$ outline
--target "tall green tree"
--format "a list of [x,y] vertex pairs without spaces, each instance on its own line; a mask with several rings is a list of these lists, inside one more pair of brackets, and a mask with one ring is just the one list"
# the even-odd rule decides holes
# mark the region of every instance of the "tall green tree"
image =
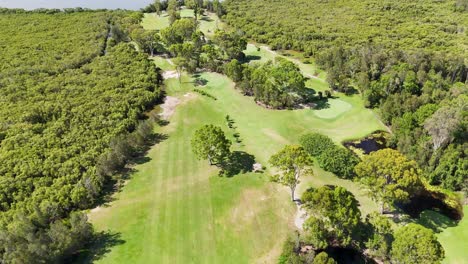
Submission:
[[167,13],[168,11],[169,21],[171,25],[176,21],[180,19],[180,14],[178,10],[179,8],[179,4],[177,0],[168,0]]
[[240,60],[244,59],[245,55],[243,52],[247,46],[247,41],[245,37],[241,35],[236,31],[232,31],[228,32],[221,30],[217,30],[214,37],[214,41],[226,54],[230,60],[235,59]]
[[422,188],[422,183],[420,179],[420,170],[415,161],[407,159],[404,155],[397,151],[392,149],[384,149],[372,153],[365,157],[355,168],[356,173],[363,185],[366,186],[372,199],[381,203],[381,213],[385,212],[385,206],[391,205],[395,202],[405,202],[409,200],[410,196]]
[[357,237],[357,233],[359,228],[361,213],[359,209],[359,204],[352,193],[342,187],[332,186],[324,186],[317,189],[308,189],[302,196],[302,201],[310,217],[318,219],[326,233],[325,235],[329,243],[333,242],[338,243],[343,246],[350,246],[353,240]]
[[226,137],[222,129],[219,127],[212,125],[206,125],[196,130],[191,142],[192,149],[196,156],[201,159],[208,159],[210,165],[218,165],[228,157],[230,153],[230,147],[232,143]]
[[326,150],[330,148],[334,148],[335,146],[334,142],[328,137],[322,134],[316,133],[310,133],[303,135],[300,139],[300,143],[308,153],[312,156],[318,156],[324,152]]
[[366,224],[369,229],[369,238],[365,243],[366,247],[369,251],[369,254],[374,257],[385,260],[389,259],[390,255],[391,244],[393,240],[393,235],[392,224],[388,218],[377,213],[374,212],[366,216]]
[[160,0],[154,0],[153,6],[154,6],[155,11],[158,16],[160,16],[162,12],[162,4]]
[[312,171],[307,168],[312,166],[313,162],[311,158],[305,150],[301,146],[297,145],[287,145],[280,151],[271,157],[269,161],[271,164],[279,170],[278,174],[272,177],[273,181],[277,182],[281,184],[289,187],[291,191],[291,197],[292,201],[295,201],[295,192],[296,188],[300,181],[301,174],[311,175]]
[[444,257],[445,253],[443,248],[437,239],[433,231],[418,224],[412,223],[398,229],[395,233],[395,239],[393,243],[391,252],[392,256],[392,263],[405,264],[421,263],[434,264],[440,263]]
[[131,38],[137,43],[140,48],[141,49],[146,52],[149,52],[151,56],[154,56],[154,53],[162,49],[161,39],[159,33],[155,31],[150,30],[150,31],[140,28],[132,31]]

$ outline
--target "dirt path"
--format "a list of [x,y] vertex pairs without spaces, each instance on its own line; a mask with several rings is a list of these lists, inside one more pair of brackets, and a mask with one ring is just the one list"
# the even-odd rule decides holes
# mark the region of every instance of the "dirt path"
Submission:
[[306,219],[307,215],[307,213],[305,209],[304,209],[300,203],[298,203],[297,206],[297,212],[295,216],[294,222],[296,227],[301,231],[303,230],[303,225]]

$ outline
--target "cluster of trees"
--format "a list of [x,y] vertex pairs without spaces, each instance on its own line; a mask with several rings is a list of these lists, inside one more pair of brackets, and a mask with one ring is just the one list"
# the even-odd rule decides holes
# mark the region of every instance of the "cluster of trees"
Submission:
[[[269,1],[227,0],[224,4],[228,13],[223,18],[231,25],[244,31],[246,36],[258,42],[269,44],[273,49],[293,49],[305,52],[306,56],[315,56],[317,64],[327,71],[327,80],[333,89],[347,93],[360,91],[368,107],[378,107],[383,121],[392,127],[394,134],[392,146],[418,162],[429,182],[453,190],[468,189],[467,136],[467,116],[466,111],[468,87],[468,66],[465,59],[468,54],[464,44],[468,42],[466,31],[468,16],[466,1],[442,1],[394,2],[372,0],[339,2],[333,1],[305,0]],[[440,120],[451,120],[448,123]]]
[[[409,224],[399,227],[395,231],[389,219],[376,213],[369,214],[362,222],[358,203],[353,194],[342,187],[332,186],[325,186],[315,189],[311,188],[303,194],[302,199],[309,216],[303,226],[305,232],[293,240],[288,240],[285,245],[279,263],[336,263],[334,259],[323,253],[316,254],[334,248],[343,248],[352,249],[362,254],[366,251],[366,256],[386,263],[440,263],[444,256],[444,251],[432,230],[417,224]],[[312,250],[300,251],[306,246],[312,246]]]
[[[303,193],[301,200],[302,206],[306,209],[308,217],[303,226],[304,230],[303,234],[292,240],[288,240],[285,245],[283,254],[280,259],[280,263],[333,263],[333,259],[323,254],[319,257],[318,253],[334,248],[345,248],[355,250],[372,258],[393,263],[440,263],[444,256],[444,251],[431,230],[415,224],[411,224],[398,228],[395,233],[389,218],[382,215],[397,204],[403,204],[409,202],[412,197],[426,191],[421,176],[421,171],[415,161],[409,159],[398,151],[391,149],[379,150],[363,157],[362,162],[347,150],[336,146],[330,138],[316,133],[305,134],[300,140],[302,145],[291,145],[286,147],[270,158],[270,163],[279,171],[277,175],[272,176],[272,180],[290,188],[292,200],[295,201],[295,191],[302,175],[312,175],[313,156],[326,169],[336,173],[341,173],[360,182],[373,200],[381,204],[381,214],[373,213],[367,216],[365,221],[362,221],[358,203],[353,194],[342,187],[328,185],[316,189],[312,188]],[[312,250],[308,250],[306,246],[312,246]],[[340,149],[347,152],[340,154]],[[424,241],[424,246],[419,242]]]
[[225,11],[219,0],[156,0],[144,8],[140,9],[144,13],[156,13],[159,15],[161,15],[163,11],[167,11],[169,16],[174,18],[178,16],[178,9],[183,6],[194,10],[195,16],[199,14],[202,15],[204,10],[215,13],[219,16],[224,15]]
[[304,134],[300,139],[300,143],[311,156],[316,158],[320,167],[335,174],[341,178],[352,179],[355,175],[354,168],[359,162],[359,158],[347,149],[334,144],[334,142],[327,136],[317,133]]
[[254,96],[255,101],[275,109],[292,108],[307,100],[308,96],[308,90],[305,86],[305,79],[299,68],[294,63],[280,57],[276,62],[270,61],[264,64],[244,64],[235,59],[224,65],[224,71],[226,75],[234,80],[237,84],[237,88],[241,90],[245,95]]
[[139,17],[135,12],[81,12],[45,14],[35,13],[3,14],[0,18],[0,49],[2,53],[0,83],[0,261],[6,263],[52,263],[63,262],[69,255],[74,254],[90,240],[93,231],[84,214],[77,212],[93,205],[109,175],[121,168],[130,155],[140,149],[151,134],[152,126],[140,120],[145,118],[144,111],[156,103],[160,95],[159,83],[160,77],[154,64],[143,54],[136,51],[132,45],[118,42],[129,39],[126,34]]

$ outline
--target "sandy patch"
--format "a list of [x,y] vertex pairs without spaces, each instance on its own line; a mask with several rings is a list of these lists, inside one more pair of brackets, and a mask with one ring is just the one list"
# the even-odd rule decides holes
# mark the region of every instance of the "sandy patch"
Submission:
[[294,223],[297,228],[302,231],[303,229],[303,225],[307,217],[307,213],[305,209],[299,204],[297,204],[297,212],[295,216]]
[[164,79],[179,78],[179,74],[178,72],[174,70],[175,71],[165,71],[162,75]]
[[164,99],[164,104],[161,105],[162,110],[163,109],[162,113],[160,113],[160,115],[163,119],[168,120],[174,113],[177,106],[180,102],[180,101],[178,98],[170,96],[166,96],[165,101]]

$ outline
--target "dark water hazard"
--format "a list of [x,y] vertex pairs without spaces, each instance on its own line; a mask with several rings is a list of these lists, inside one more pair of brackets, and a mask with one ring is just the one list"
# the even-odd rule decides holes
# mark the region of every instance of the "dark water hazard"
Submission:
[[94,9],[121,9],[138,10],[144,7],[153,2],[152,0],[65,0],[0,0],[0,7],[13,8],[21,8],[29,10],[40,8],[54,9],[73,8],[78,7]]
[[434,193],[427,191],[423,192],[423,193],[411,198],[410,202],[406,204],[398,204],[397,206],[403,210],[408,215],[413,218],[419,218],[422,212],[426,210],[431,210],[439,213],[448,217],[453,220],[457,221],[462,219],[463,215],[462,208],[459,209],[451,207],[444,203],[445,195],[441,193]]
[[368,154],[375,151],[386,148],[387,146],[388,137],[388,133],[384,131],[377,131],[366,137],[360,140],[352,141],[350,141],[343,143],[344,146],[352,150],[353,148],[361,150],[364,154]]
[[370,264],[377,263],[371,259],[368,258],[361,253],[361,252],[354,249],[337,247],[329,247],[325,250],[328,255],[336,260],[338,264]]

